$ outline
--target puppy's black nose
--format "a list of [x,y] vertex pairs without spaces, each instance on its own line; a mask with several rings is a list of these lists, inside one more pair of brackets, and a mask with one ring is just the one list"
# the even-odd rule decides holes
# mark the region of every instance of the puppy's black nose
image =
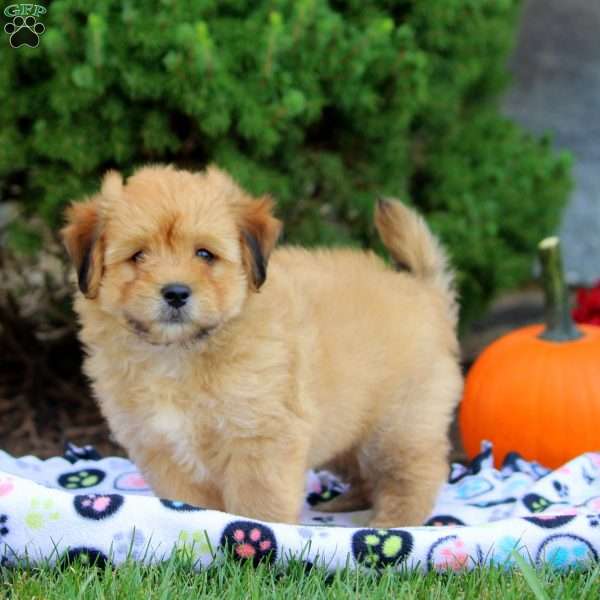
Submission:
[[165,301],[173,308],[179,308],[185,305],[191,293],[190,287],[186,285],[178,283],[172,283],[164,286],[161,290],[162,295]]

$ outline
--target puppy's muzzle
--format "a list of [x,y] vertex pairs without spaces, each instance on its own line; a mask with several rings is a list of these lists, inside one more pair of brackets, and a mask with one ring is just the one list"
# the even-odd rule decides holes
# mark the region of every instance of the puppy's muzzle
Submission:
[[184,306],[187,302],[192,293],[190,287],[184,284],[178,283],[171,283],[166,285],[161,289],[161,293],[166,303],[171,307],[175,309],[178,309]]

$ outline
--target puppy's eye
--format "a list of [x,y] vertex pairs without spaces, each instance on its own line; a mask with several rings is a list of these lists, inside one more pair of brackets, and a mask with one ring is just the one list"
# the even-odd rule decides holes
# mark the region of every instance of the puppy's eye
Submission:
[[197,256],[202,259],[208,263],[212,263],[216,258],[216,257],[213,253],[208,250],[204,248],[201,248],[196,251],[196,256]]
[[140,250],[134,254],[130,257],[130,260],[134,262],[141,262],[145,256],[144,250]]

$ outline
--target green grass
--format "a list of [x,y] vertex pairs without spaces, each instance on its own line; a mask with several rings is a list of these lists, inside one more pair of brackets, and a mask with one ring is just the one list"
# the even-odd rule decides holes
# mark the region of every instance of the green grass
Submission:
[[6,569],[0,572],[0,598],[22,599],[75,600],[87,598],[129,600],[206,598],[235,599],[300,598],[304,599],[333,598],[382,599],[392,598],[433,600],[439,598],[523,600],[527,599],[596,600],[600,595],[600,566],[583,573],[575,572],[560,574],[530,569],[507,571],[500,569],[478,569],[465,574],[446,573],[442,574],[396,573],[390,570],[378,575],[346,570],[330,575],[318,568],[306,573],[300,563],[293,564],[284,571],[263,565],[255,569],[250,565],[241,565],[231,560],[217,567],[196,574],[179,559],[157,566],[141,566],[132,562],[114,570],[109,567],[99,569],[78,563],[60,568],[47,567]]

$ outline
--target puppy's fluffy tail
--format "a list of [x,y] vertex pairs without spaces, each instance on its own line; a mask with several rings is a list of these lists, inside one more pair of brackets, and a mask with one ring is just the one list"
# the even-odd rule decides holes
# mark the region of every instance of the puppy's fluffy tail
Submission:
[[449,268],[447,257],[438,240],[432,233],[423,218],[405,205],[397,201],[385,199],[380,199],[377,203],[375,214],[375,224],[382,240],[400,270],[409,270],[416,277],[428,283],[436,288],[443,294],[452,310],[455,320],[458,312],[453,276]]

